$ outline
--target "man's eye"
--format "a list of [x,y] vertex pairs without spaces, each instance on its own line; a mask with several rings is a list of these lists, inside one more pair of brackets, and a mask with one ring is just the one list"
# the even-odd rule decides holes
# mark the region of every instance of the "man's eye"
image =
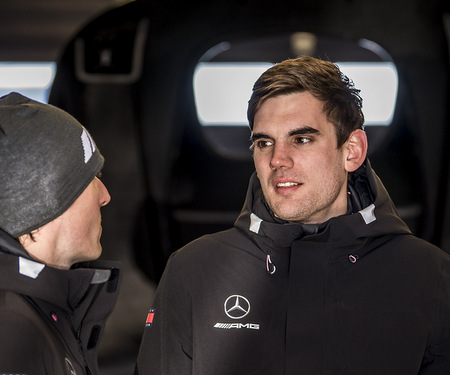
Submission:
[[256,146],[260,149],[263,149],[271,146],[272,144],[272,142],[270,141],[264,140],[260,140],[256,142]]
[[312,139],[305,137],[299,137],[295,139],[295,143],[300,144],[306,144],[312,141],[310,140]]

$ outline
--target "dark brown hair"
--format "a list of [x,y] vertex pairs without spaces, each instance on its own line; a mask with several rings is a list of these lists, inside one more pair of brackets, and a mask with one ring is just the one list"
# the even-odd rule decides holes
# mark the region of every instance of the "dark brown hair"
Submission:
[[362,100],[359,94],[360,90],[355,88],[352,81],[340,71],[336,64],[310,57],[301,57],[296,59],[286,60],[272,67],[262,74],[253,86],[253,91],[249,101],[247,115],[250,127],[253,130],[254,116],[265,100],[272,97],[307,91],[323,103],[323,110],[328,119],[335,127],[337,138],[338,147],[342,146],[348,138],[352,131],[363,128],[364,118],[362,111]]

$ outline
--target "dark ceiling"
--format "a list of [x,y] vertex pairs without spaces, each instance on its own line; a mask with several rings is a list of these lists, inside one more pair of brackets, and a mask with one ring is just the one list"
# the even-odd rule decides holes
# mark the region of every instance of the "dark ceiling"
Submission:
[[88,21],[110,7],[127,2],[115,0],[0,0],[0,61],[56,61],[62,49],[71,36],[81,28]]
[[[134,0],[0,0],[0,61],[56,61],[67,41],[87,23],[110,8],[129,2]],[[444,23],[450,31],[450,15],[444,18]]]

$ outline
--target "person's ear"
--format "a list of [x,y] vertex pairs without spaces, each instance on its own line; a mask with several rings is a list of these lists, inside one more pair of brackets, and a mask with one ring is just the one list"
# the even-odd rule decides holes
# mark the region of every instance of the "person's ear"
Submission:
[[28,248],[30,244],[36,241],[36,237],[38,233],[39,229],[40,228],[38,228],[29,233],[22,235],[19,237],[18,238],[19,243],[26,249]]
[[31,235],[29,234],[25,234],[18,237],[19,244],[20,243],[24,248],[28,247],[28,245],[31,241]]
[[367,154],[368,144],[367,137],[364,131],[360,129],[357,129],[352,132],[344,145],[345,151],[345,168],[347,172],[352,172],[358,169],[363,163],[366,158]]

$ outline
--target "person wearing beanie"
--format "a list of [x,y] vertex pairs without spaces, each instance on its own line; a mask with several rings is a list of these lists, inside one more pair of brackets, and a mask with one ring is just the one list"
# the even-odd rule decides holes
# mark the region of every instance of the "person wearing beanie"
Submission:
[[87,130],[73,117],[61,109],[33,100],[14,92],[0,98],[0,374],[98,374],[97,350],[106,320],[112,311],[116,302],[120,277],[119,264],[115,262],[99,261],[102,249],[100,239],[102,230],[100,209],[110,202],[109,192],[99,178],[105,160]]
[[269,68],[255,83],[248,107],[255,172],[250,179],[244,206],[233,227],[228,230],[203,236],[172,254],[166,266],[149,311],[137,360],[136,375],[212,375],[256,374],[261,375],[377,375],[450,374],[450,256],[433,245],[414,236],[399,216],[389,194],[367,160],[368,143],[363,127],[362,100],[352,82],[331,62],[304,56],[284,61]]

